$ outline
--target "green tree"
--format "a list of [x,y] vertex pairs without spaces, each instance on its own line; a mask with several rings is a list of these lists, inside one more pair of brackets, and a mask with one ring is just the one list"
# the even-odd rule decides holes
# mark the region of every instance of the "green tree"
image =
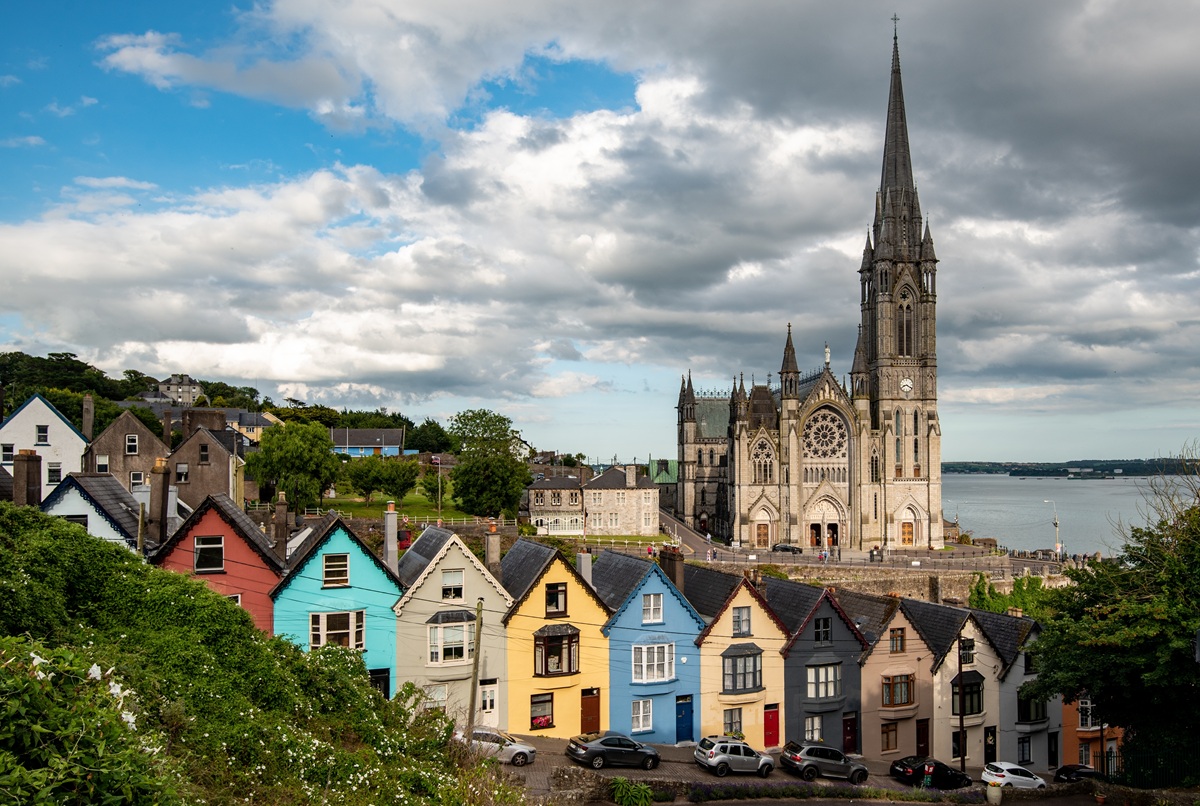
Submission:
[[508,417],[488,410],[478,409],[464,411],[451,417],[449,433],[460,456],[451,474],[455,498],[463,509],[471,514],[489,516],[507,515],[514,516],[524,489],[532,480],[528,468],[517,456],[523,442]]
[[343,475],[357,493],[363,496],[366,503],[370,503],[374,493],[383,488],[383,461],[381,456],[371,455],[358,458],[352,458],[343,464]]
[[477,453],[507,453],[515,456],[520,454],[521,436],[513,427],[511,419],[501,414],[484,409],[475,409],[461,412],[451,417],[448,433],[452,441],[451,451],[466,455]]
[[286,493],[289,506],[296,511],[319,504],[323,497],[323,492],[338,476],[341,462],[333,452],[333,444],[326,427],[316,423],[290,422],[264,430],[258,451],[247,456],[246,472],[260,483],[274,482],[278,490]]
[[1147,526],[1128,528],[1122,553],[1110,561],[1094,563],[1066,572],[1074,584],[1048,593],[1042,633],[1031,649],[1039,673],[1030,693],[1045,698],[1059,693],[1069,702],[1085,697],[1091,700],[1097,718],[1124,729],[1126,755],[1146,754],[1163,758],[1174,757],[1179,746],[1194,747],[1194,738],[1200,730],[1200,701],[1194,694],[1200,686],[1200,666],[1195,659],[1195,639],[1200,623],[1200,519],[1198,476],[1189,475],[1158,479],[1146,502],[1153,513]]
[[397,502],[402,502],[405,496],[414,489],[419,472],[419,464],[413,460],[407,460],[396,457],[382,458],[383,471],[379,490]]
[[441,453],[450,451],[453,445],[451,438],[442,425],[432,418],[426,418],[422,423],[411,430],[405,444],[406,448],[422,452]]
[[422,494],[432,503],[436,506],[440,506],[450,488],[450,479],[435,468],[431,468],[422,475],[419,483]]
[[1038,620],[1046,615],[1046,601],[1049,591],[1043,584],[1041,577],[1033,576],[1018,576],[1013,581],[1013,590],[1009,593],[999,593],[984,573],[976,573],[969,595],[969,605],[974,608],[1002,614],[1013,608],[1018,608],[1025,614]]

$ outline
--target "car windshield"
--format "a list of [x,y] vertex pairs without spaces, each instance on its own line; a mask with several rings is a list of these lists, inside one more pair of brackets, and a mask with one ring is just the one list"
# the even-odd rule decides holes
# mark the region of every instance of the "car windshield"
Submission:
[[518,743],[516,739],[510,735],[501,731],[495,731],[495,734],[504,742],[510,744],[514,744]]
[[703,750],[708,750],[712,748],[715,743],[712,739],[706,737],[701,739],[699,743],[699,747]]

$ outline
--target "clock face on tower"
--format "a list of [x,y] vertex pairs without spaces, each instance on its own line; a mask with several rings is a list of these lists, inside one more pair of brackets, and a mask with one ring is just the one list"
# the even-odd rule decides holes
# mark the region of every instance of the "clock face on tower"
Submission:
[[911,378],[904,377],[900,382],[900,387],[903,392],[907,394],[911,392],[913,388],[913,382]]

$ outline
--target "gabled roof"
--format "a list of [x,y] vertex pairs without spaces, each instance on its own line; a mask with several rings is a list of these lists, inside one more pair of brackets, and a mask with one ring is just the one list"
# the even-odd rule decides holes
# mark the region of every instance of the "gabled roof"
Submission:
[[572,489],[576,490],[580,489],[582,485],[581,481],[578,477],[568,476],[556,476],[554,477],[548,477],[535,481],[529,485],[529,489],[534,490]]
[[787,654],[803,632],[808,623],[813,619],[823,601],[827,601],[836,614],[850,631],[852,636],[858,640],[860,651],[869,648],[869,643],[854,621],[843,609],[829,589],[822,589],[820,597],[810,610],[808,615],[800,625],[792,633],[783,651]]
[[741,575],[730,574],[699,565],[685,563],[683,567],[684,583],[683,593],[688,602],[706,621],[710,621],[719,613],[730,596],[742,579]]
[[[635,596],[638,590],[644,588],[651,578],[657,577],[668,594],[673,596],[694,620],[697,632],[704,628],[705,621],[674,586],[660,566],[654,562],[606,549],[592,565],[593,584],[597,592],[614,613],[601,630],[607,635],[612,626],[627,609],[634,606]],[[674,622],[671,626],[671,632],[680,632],[680,625]]]
[[990,644],[995,648],[1003,663],[1005,673],[1020,656],[1021,647],[1037,625],[1032,618],[1025,616],[1016,616],[971,608],[971,613]]
[[267,537],[258,526],[227,494],[221,493],[208,496],[176,531],[151,555],[151,562],[158,564],[171,552],[181,539],[195,527],[208,511],[213,510],[252,548],[263,558],[265,564],[278,575],[282,575],[287,566],[273,548]]
[[218,445],[229,455],[240,457],[244,456],[244,447],[243,436],[237,432],[231,431],[214,432],[200,425],[193,433],[183,440],[177,448],[173,451],[172,455],[178,454],[186,445],[199,438],[205,438]]
[[0,422],[0,430],[10,422],[27,407],[37,401],[44,405],[44,406],[86,444],[88,441],[81,431],[54,406],[39,393],[35,393],[11,413],[9,417]]
[[970,614],[969,610],[907,598],[901,601],[901,610],[933,653],[933,662],[931,669],[935,671],[953,647]]
[[111,431],[118,432],[128,427],[132,427],[142,435],[147,435],[156,442],[164,454],[169,453],[169,448],[161,439],[161,435],[150,428],[129,409],[125,409],[99,434],[87,450],[92,450],[93,446],[103,438]]
[[574,565],[566,560],[557,549],[526,538],[520,538],[501,560],[502,578],[504,586],[512,597],[513,602],[503,620],[505,625],[519,608],[556,559],[560,560],[577,581],[580,587],[590,595],[606,615],[611,615],[611,610],[577,571]]
[[[625,468],[613,466],[586,482],[583,486],[590,490],[619,489],[627,489],[626,476]],[[653,481],[645,476],[637,476],[634,487],[629,489],[646,489],[655,487]]]
[[115,529],[130,546],[136,548],[139,525],[139,504],[131,493],[111,474],[89,473],[70,473],[51,493],[41,505],[42,511],[47,511],[64,498],[68,491],[74,489]]
[[297,549],[294,553],[289,553],[289,569],[282,579],[269,593],[274,600],[299,573],[311,558],[317,554],[321,546],[339,529],[343,530],[350,539],[376,566],[386,577],[396,585],[398,592],[403,592],[403,587],[396,576],[361,540],[339,516],[326,516]]
[[[741,577],[739,582],[730,592],[725,602],[696,638],[695,645],[701,646],[710,633],[720,614],[731,606],[739,589],[745,588],[760,606],[771,621],[785,637],[789,636],[787,628],[754,585],[746,577]],[[780,651],[785,655],[787,646]]]
[[825,592],[823,588],[792,581],[768,577],[761,579],[760,588],[763,596],[786,628],[789,634],[793,634],[805,624],[813,610],[821,600]]
[[[507,607],[512,605],[512,597],[461,540],[457,535],[438,527],[427,527],[420,537],[410,547],[401,558],[397,575],[404,587],[404,592],[393,608],[398,617],[408,601],[416,596],[426,578],[453,547],[457,545],[471,563],[504,599]],[[409,557],[414,558],[407,563]]]
[[838,590],[835,596],[844,611],[851,618],[870,645],[864,657],[868,656],[886,630],[900,608],[900,598],[892,596],[883,596],[843,590]]
[[14,483],[13,478],[6,469],[0,466],[0,501],[14,501]]

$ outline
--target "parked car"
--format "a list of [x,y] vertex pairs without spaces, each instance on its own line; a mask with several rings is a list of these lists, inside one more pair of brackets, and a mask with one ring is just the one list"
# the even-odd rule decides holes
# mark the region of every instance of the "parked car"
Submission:
[[1053,783],[1071,783],[1088,780],[1097,780],[1104,781],[1108,779],[1100,771],[1088,765],[1080,764],[1068,764],[1060,767],[1056,770],[1053,779]]
[[1046,783],[1042,778],[1020,766],[1009,762],[997,761],[985,765],[981,779],[985,783],[995,782],[1007,787],[1042,789],[1046,787]]
[[700,740],[694,752],[694,758],[699,765],[714,772],[719,777],[724,777],[730,772],[756,772],[762,777],[767,777],[775,767],[771,756],[757,751],[741,740],[726,736],[709,736]]
[[839,750],[822,744],[801,743],[790,741],[784,746],[780,756],[780,765],[810,781],[819,776],[845,778],[852,784],[861,784],[868,778],[868,770],[866,766],[849,758]]
[[779,552],[784,552],[802,554],[803,552],[803,547],[798,545],[780,543],[772,546],[772,551]]
[[890,775],[897,780],[911,786],[919,786],[923,784],[927,765],[932,765],[931,780],[931,787],[941,790],[959,789],[973,785],[973,779],[965,773],[933,758],[910,756],[892,762],[889,769]]
[[[502,762],[509,763],[517,767],[523,766],[535,760],[536,748],[502,731],[492,728],[474,728],[469,745],[472,751],[496,758]],[[464,734],[460,731],[454,735],[459,741],[465,741]]]
[[647,770],[653,770],[660,762],[660,756],[655,748],[635,741],[626,735],[612,731],[582,734],[570,739],[564,753],[574,760],[591,766],[599,770],[607,765],[639,766]]

